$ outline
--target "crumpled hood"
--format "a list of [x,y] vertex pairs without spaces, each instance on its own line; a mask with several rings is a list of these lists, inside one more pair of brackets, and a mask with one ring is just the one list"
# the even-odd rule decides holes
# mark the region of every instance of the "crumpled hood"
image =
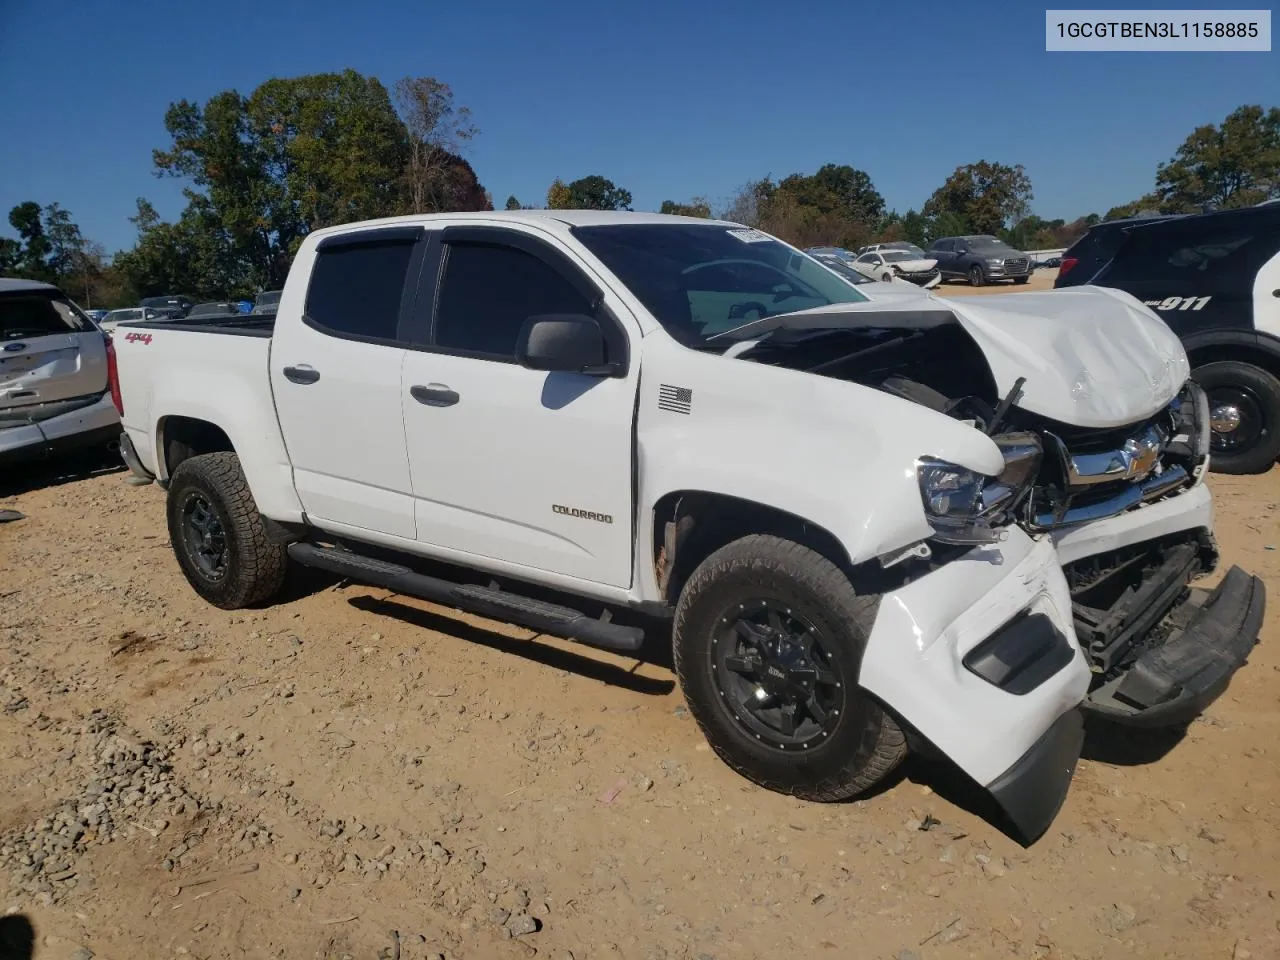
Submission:
[[1082,286],[1057,290],[960,299],[932,298],[952,311],[984,353],[1000,393],[1007,394],[1019,377],[1027,378],[1016,406],[1034,413],[1077,426],[1103,428],[1125,425],[1151,416],[1170,403],[1190,376],[1189,362],[1180,340],[1152,311],[1131,295],[1109,288]]

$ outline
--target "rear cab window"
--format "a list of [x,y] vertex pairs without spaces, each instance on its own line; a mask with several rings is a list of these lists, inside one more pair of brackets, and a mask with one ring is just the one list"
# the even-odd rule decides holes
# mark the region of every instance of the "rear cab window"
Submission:
[[27,290],[0,293],[0,340],[13,340],[63,334],[92,332],[95,328],[91,321],[58,291]]
[[327,238],[317,250],[311,272],[304,310],[304,322],[323,333],[342,338],[385,343],[398,343],[403,300],[412,294],[406,283],[417,244],[422,237],[421,229],[364,231]]

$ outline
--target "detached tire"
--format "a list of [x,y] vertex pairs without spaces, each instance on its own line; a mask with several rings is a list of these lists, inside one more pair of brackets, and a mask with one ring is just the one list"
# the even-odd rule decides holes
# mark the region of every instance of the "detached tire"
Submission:
[[238,609],[268,599],[281,589],[287,569],[286,546],[269,539],[264,521],[253,500],[236,454],[222,451],[190,458],[180,463],[170,479],[167,504],[167,519],[171,543],[182,571],[195,591],[210,603],[223,609]]
[[1212,472],[1227,474],[1258,474],[1268,471],[1280,455],[1280,380],[1262,368],[1241,361],[1218,361],[1196,368],[1192,375],[1208,396],[1212,424],[1210,467]]
[[878,597],[859,597],[846,577],[834,564],[806,546],[773,536],[753,535],[732,542],[709,556],[694,572],[680,595],[675,615],[674,666],[690,710],[713,749],[726,764],[751,781],[775,791],[814,801],[839,801],[863,793],[889,774],[908,752],[905,737],[895,720],[857,684],[861,658],[876,613]]

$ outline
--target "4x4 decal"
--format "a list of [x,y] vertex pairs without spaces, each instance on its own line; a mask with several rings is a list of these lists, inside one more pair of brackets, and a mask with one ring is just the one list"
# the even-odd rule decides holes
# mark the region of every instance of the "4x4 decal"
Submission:
[[126,342],[140,342],[144,344],[150,344],[152,340],[152,335],[148,333],[129,332],[124,338]]
[[1203,309],[1212,298],[1211,296],[1193,297],[1184,297],[1175,296],[1157,300],[1145,300],[1144,304],[1158,311],[1187,310],[1198,311]]

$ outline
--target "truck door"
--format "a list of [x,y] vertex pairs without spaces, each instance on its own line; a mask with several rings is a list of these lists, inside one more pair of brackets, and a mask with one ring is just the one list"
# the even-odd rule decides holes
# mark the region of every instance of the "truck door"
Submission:
[[418,540],[459,560],[485,558],[612,586],[631,584],[633,532],[633,423],[639,364],[635,349],[625,377],[605,377],[533,371],[515,361],[516,337],[528,316],[543,314],[594,314],[621,339],[628,334],[607,306],[611,301],[562,246],[516,227],[458,226],[443,230],[438,272],[429,262],[422,272],[425,284],[438,285],[430,342],[406,355],[401,399],[412,475]]
[[310,274],[307,290],[288,286],[283,295],[272,341],[270,375],[278,416],[292,467],[295,487],[308,517],[322,527],[346,527],[413,540],[416,531],[400,394],[401,370],[406,354],[400,332],[411,316],[414,286],[405,277],[416,276],[426,245],[422,227],[375,228],[322,239],[309,265],[304,250],[292,270]]

